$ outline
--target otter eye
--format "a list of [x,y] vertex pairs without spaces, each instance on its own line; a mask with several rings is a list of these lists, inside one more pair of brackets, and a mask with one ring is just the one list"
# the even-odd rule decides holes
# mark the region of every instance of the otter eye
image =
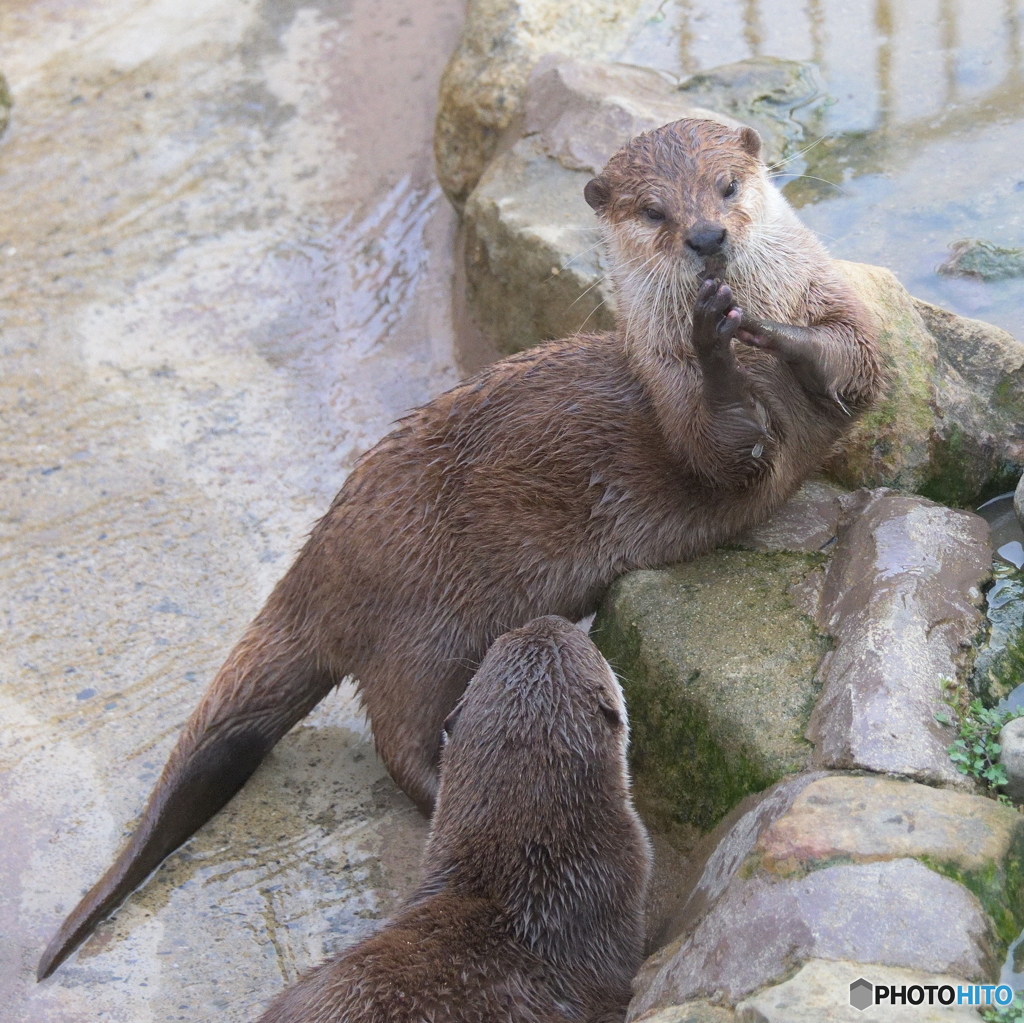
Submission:
[[659,223],[665,220],[665,214],[661,211],[652,207],[647,207],[642,212],[642,216],[650,222],[655,223]]
[[738,189],[738,180],[733,179],[722,193],[724,198],[730,198],[735,195]]

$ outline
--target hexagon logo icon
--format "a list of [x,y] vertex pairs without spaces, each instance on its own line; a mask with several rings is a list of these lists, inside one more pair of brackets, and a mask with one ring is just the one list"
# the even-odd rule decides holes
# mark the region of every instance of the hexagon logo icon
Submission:
[[863,1010],[873,1004],[873,987],[871,983],[865,979],[860,978],[850,984],[850,1004],[859,1010]]

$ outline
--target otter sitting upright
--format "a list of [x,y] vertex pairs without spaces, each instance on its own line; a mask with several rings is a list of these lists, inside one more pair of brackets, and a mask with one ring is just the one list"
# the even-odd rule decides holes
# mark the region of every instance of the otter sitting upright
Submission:
[[781,506],[879,392],[882,379],[874,327],[832,261],[769,181],[755,131],[684,119],[631,140],[585,190],[606,231],[621,314],[617,331],[551,341],[497,363],[412,414],[362,458],[187,722],[147,805],[142,822],[114,864],[70,915],[40,961],[39,976],[46,977],[107,913],[234,794],[272,746],[346,675],[356,676],[380,754],[395,780],[425,812],[436,797],[440,728],[490,644],[500,633],[546,613],[578,620],[592,612],[606,587],[623,572],[691,559],[766,518]]
[[625,706],[617,680],[591,640],[572,624],[554,616],[538,619],[496,640],[446,725],[437,803],[425,852],[422,884],[385,928],[307,974],[276,998],[260,1023],[608,1023],[623,1018],[630,996],[630,983],[643,957],[644,901],[652,863],[648,837],[631,803],[626,755],[628,732]]

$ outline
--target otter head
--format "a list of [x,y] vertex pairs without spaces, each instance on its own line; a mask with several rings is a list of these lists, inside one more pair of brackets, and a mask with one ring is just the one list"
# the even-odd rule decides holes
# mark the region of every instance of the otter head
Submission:
[[690,276],[721,276],[755,224],[764,216],[767,175],[760,158],[761,138],[752,128],[733,129],[711,120],[682,119],[636,137],[612,156],[602,173],[587,184],[583,195],[607,227],[615,264],[629,272],[658,266]]
[[461,700],[446,720],[439,789],[427,856],[445,849],[445,859],[474,860],[499,846],[507,850],[523,849],[534,843],[576,843],[596,827],[615,828],[615,821],[632,814],[626,761],[628,723],[622,691],[610,667],[586,634],[562,618],[547,615],[502,636],[493,643]]

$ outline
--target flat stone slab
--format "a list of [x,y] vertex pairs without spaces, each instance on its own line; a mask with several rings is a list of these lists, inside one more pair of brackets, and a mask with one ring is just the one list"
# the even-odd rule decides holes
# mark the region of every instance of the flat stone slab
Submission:
[[983,982],[997,971],[996,943],[991,924],[976,897],[963,887],[914,860],[904,859],[878,863],[833,866],[794,880],[773,880],[761,874],[747,879],[737,876],[717,903],[692,931],[655,954],[644,964],[635,982],[629,1017],[635,1019],[647,1010],[702,997],[715,997],[734,1005],[766,984],[782,980],[797,962],[814,958],[875,962],[935,973],[952,974]]
[[782,876],[806,872],[831,861],[842,860],[860,863],[905,857],[924,858],[971,872],[983,872],[1002,867],[1024,842],[1024,815],[989,798],[878,777],[833,775],[812,782],[800,791],[789,810],[761,834],[754,851],[761,869]]
[[860,1009],[850,1004],[850,984],[863,978],[874,984],[897,987],[949,985],[955,989],[966,982],[959,978],[867,963],[814,959],[807,962],[794,977],[784,983],[764,990],[736,1005],[737,1023],[978,1023],[978,1014],[973,1008],[963,1005],[927,1004],[927,992],[924,1003],[918,1006],[883,1003]]

